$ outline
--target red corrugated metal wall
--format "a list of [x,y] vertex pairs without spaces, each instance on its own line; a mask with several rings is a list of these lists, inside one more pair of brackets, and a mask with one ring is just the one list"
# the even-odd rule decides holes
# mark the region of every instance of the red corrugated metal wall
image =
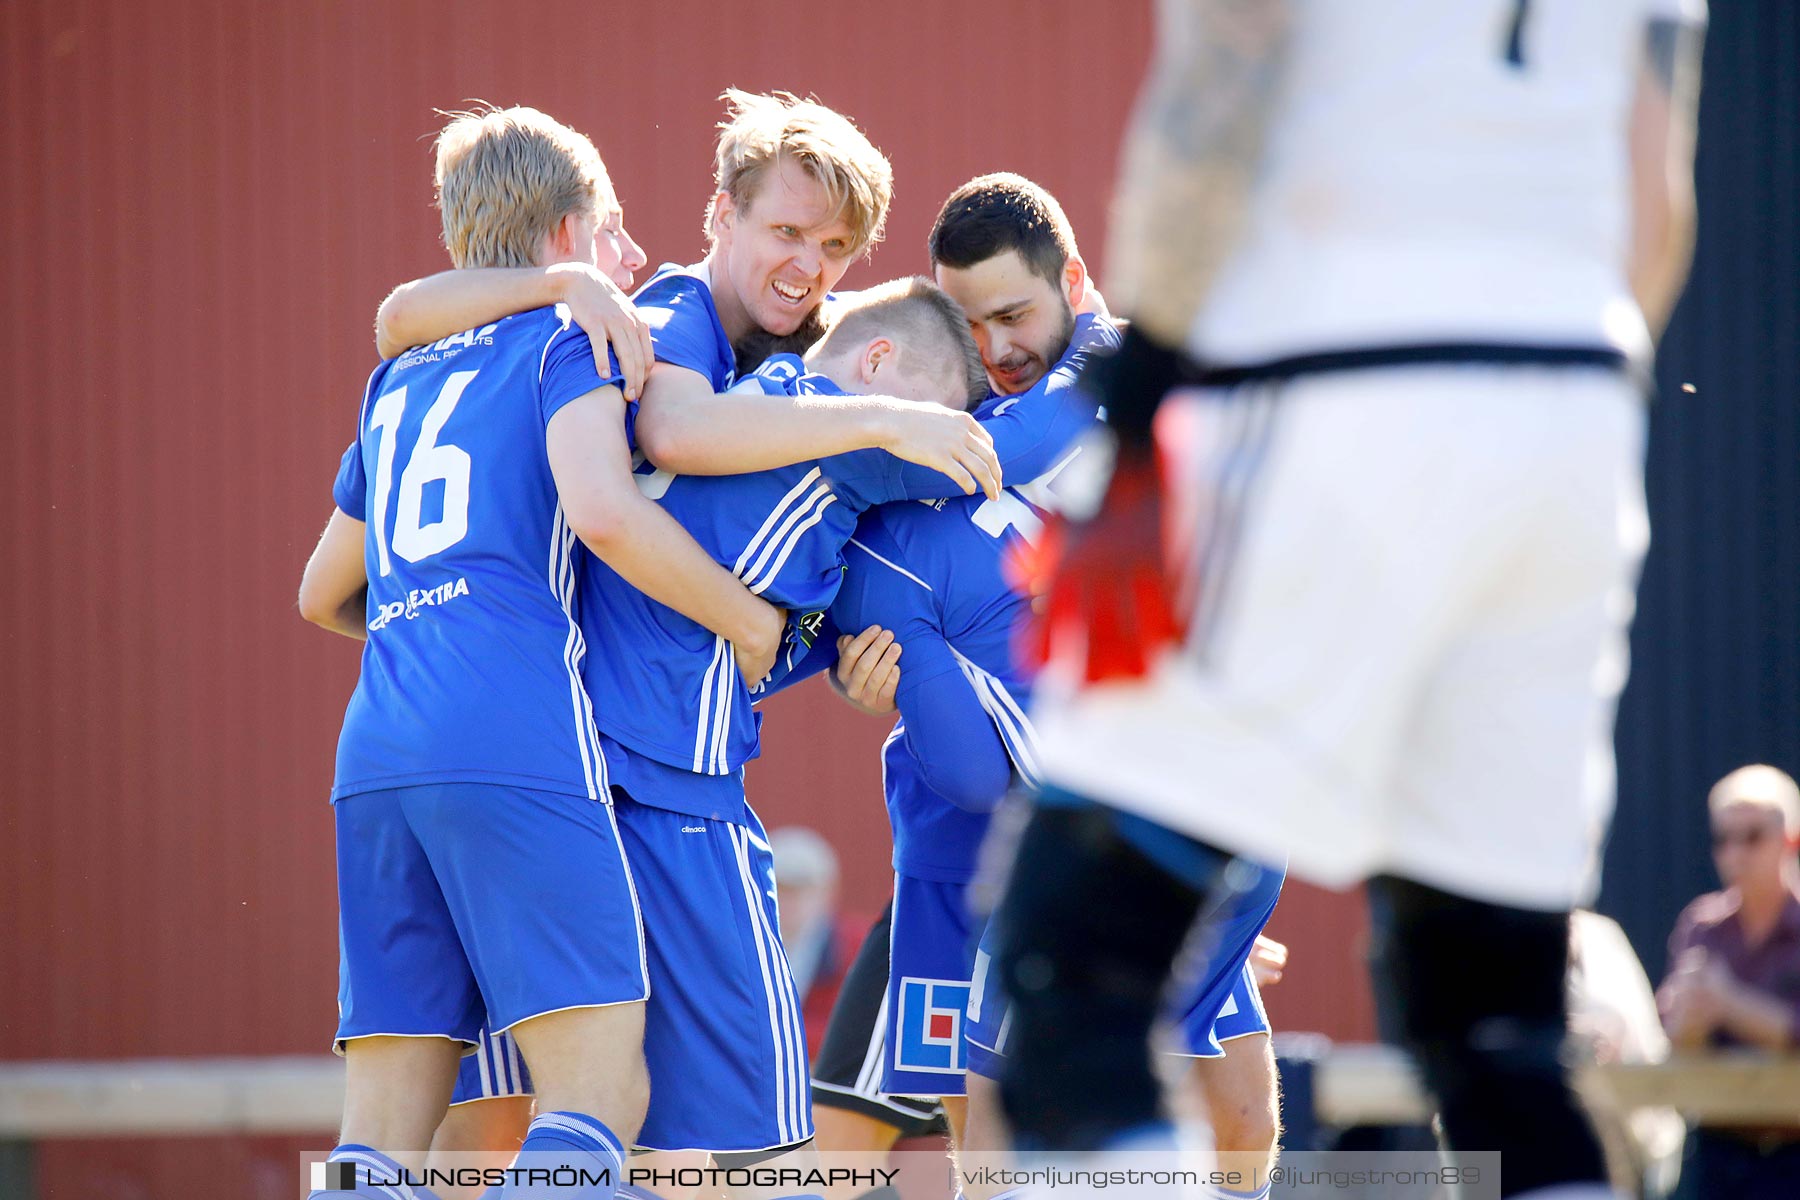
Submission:
[[[301,566],[330,509],[329,484],[371,356],[370,317],[392,283],[445,265],[430,204],[431,111],[473,98],[538,105],[592,134],[611,167],[633,231],[655,260],[697,258],[718,92],[727,85],[810,92],[851,114],[894,161],[898,185],[887,245],[846,279],[850,287],[924,268],[923,238],[939,199],[970,174],[1005,168],[1031,175],[1060,196],[1096,268],[1117,143],[1148,50],[1148,5],[1044,0],[825,5],[792,3],[304,4],[15,0],[0,7],[0,213],[5,454],[0,639],[0,1058],[274,1053],[321,1049],[334,1020],[333,874],[327,794],[337,723],[356,672],[356,649],[300,622],[292,601]],[[874,908],[888,887],[875,751],[882,731],[811,687],[771,705],[765,760],[752,771],[753,795],[770,825],[802,820],[823,829],[845,853],[848,902]],[[1282,1024],[1365,1036],[1369,1012],[1352,964],[1361,923],[1354,906],[1296,889],[1276,923],[1297,950],[1293,975],[1270,999]],[[44,1151],[44,1176],[57,1196],[167,1196],[182,1146],[63,1144]],[[218,1195],[290,1195],[289,1143],[240,1142],[220,1151],[254,1182]]]

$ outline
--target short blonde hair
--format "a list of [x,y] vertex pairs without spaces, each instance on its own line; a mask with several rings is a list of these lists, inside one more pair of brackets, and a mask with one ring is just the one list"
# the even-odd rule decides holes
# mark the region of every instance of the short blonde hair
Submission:
[[455,112],[436,140],[436,185],[446,247],[457,268],[536,265],[542,243],[570,213],[597,216],[602,200],[611,201],[613,187],[597,150],[588,138],[531,107]]
[[1772,766],[1759,764],[1741,767],[1724,776],[1711,790],[1708,796],[1709,813],[1715,815],[1735,805],[1750,805],[1781,814],[1784,830],[1789,834],[1800,833],[1800,785],[1787,773]]
[[[727,120],[721,122],[715,160],[715,193],[727,193],[737,209],[747,209],[765,173],[782,159],[798,163],[810,176],[822,184],[835,213],[851,227],[852,257],[868,252],[881,238],[892,194],[892,167],[887,159],[850,120],[825,105],[784,92],[760,96],[733,88],[721,94],[728,106]],[[705,231],[712,240],[712,209],[709,203]]]

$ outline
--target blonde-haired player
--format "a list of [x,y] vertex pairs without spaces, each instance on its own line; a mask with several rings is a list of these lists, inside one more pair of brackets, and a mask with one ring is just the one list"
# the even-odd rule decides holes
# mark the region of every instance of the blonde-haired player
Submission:
[[[405,1192],[388,1184],[403,1167],[417,1170],[446,1105],[462,1054],[490,1028],[510,1031],[539,1076],[540,1108],[523,1150],[605,1181],[566,1194],[610,1197],[650,1091],[641,1048],[647,980],[636,899],[610,803],[606,766],[583,677],[577,592],[586,566],[577,539],[623,576],[733,643],[741,670],[759,679],[771,664],[784,617],[711,559],[633,484],[621,379],[562,308],[540,308],[450,335],[426,349],[383,362],[371,376],[333,494],[338,507],[304,572],[299,609],[311,621],[368,643],[339,744],[333,797],[338,843],[342,967],[337,1045],[347,1058],[346,1112],[334,1161],[354,1169],[362,1196]],[[587,139],[535,110],[519,108],[457,115],[439,137],[437,174],[446,243],[460,268],[523,260],[619,271],[630,251],[603,164]]]

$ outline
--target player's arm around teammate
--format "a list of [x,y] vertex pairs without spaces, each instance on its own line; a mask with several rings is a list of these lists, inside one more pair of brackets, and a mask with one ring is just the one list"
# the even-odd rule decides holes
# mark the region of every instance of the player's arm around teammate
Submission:
[[607,275],[566,263],[544,268],[499,268],[451,271],[401,284],[383,303],[377,318],[377,347],[384,355],[527,309],[553,303],[567,303],[579,325],[593,333],[597,355],[610,343],[619,360],[628,399],[643,398],[636,432],[647,459],[681,474],[740,474],[875,447],[947,475],[966,492],[998,493],[1000,473],[990,437],[969,414],[911,404],[900,398],[874,394],[827,402],[811,397],[717,392],[705,374],[655,358],[646,324]]
[[[601,251],[604,258],[617,257],[619,265],[612,274],[587,263],[558,263],[543,267],[453,269],[399,285],[378,308],[375,331],[378,352],[385,359],[465,328],[472,328],[505,315],[558,304],[567,304],[577,324],[590,333],[597,362],[604,362],[609,345],[624,378],[626,398],[638,400],[653,357],[648,324],[638,314],[623,289],[647,261],[641,248],[623,227],[621,210],[613,209],[601,234],[611,243]],[[623,273],[623,285],[612,276]]]
[[[569,526],[587,547],[635,587],[730,641],[741,672],[752,682],[765,676],[772,665],[783,629],[784,614],[756,597],[708,556],[679,525],[635,486],[623,418],[630,376],[624,389],[608,387],[574,401],[556,414],[546,430],[546,445]],[[647,329],[622,292],[646,258],[623,224],[622,210],[614,197],[599,215],[594,237],[596,261],[562,260],[541,267],[459,269],[401,286],[384,303],[377,336],[403,312],[407,337],[449,332],[520,308],[572,299],[571,317],[590,312],[588,330],[598,356],[610,341],[624,374],[628,358],[642,371],[651,358]],[[558,248],[569,239],[567,228],[559,228],[552,238]]]
[[633,481],[630,454],[618,412],[622,397],[615,387],[585,395],[556,414],[547,431],[547,449],[570,527],[594,553],[645,595],[665,604],[730,641],[741,673],[749,684],[761,680],[773,665],[785,624],[785,614],[754,594],[703,550],[672,516],[642,493]]

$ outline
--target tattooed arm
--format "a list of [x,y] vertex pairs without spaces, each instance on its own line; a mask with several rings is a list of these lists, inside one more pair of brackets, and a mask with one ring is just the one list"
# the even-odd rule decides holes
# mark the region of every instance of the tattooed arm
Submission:
[[1698,25],[1663,19],[1649,22],[1629,126],[1632,185],[1632,236],[1627,274],[1653,336],[1660,336],[1685,283],[1691,261],[1696,216],[1693,169],[1703,30]]
[[[1087,682],[1142,677],[1159,652],[1183,636],[1175,597],[1181,578],[1164,555],[1161,477],[1151,431],[1162,398],[1186,376],[1185,343],[1224,263],[1239,243],[1271,116],[1286,71],[1292,34],[1290,0],[1159,0],[1157,52],[1128,135],[1110,233],[1108,282],[1121,314],[1132,321],[1116,353],[1096,363],[1088,378],[1096,399],[1105,405],[1114,461],[1093,471],[1095,481],[1106,480],[1104,496],[1070,501],[1089,515],[1057,530],[1037,564],[1033,587],[1044,594],[1034,645],[1041,655],[1073,653]],[[1097,446],[1089,461],[1105,463],[1106,447]]]
[[1156,55],[1127,136],[1110,232],[1108,285],[1115,305],[1154,341],[1174,350],[1181,347],[1224,262],[1240,240],[1253,180],[1261,162],[1268,121],[1287,62],[1292,18],[1288,0],[1159,0]]

